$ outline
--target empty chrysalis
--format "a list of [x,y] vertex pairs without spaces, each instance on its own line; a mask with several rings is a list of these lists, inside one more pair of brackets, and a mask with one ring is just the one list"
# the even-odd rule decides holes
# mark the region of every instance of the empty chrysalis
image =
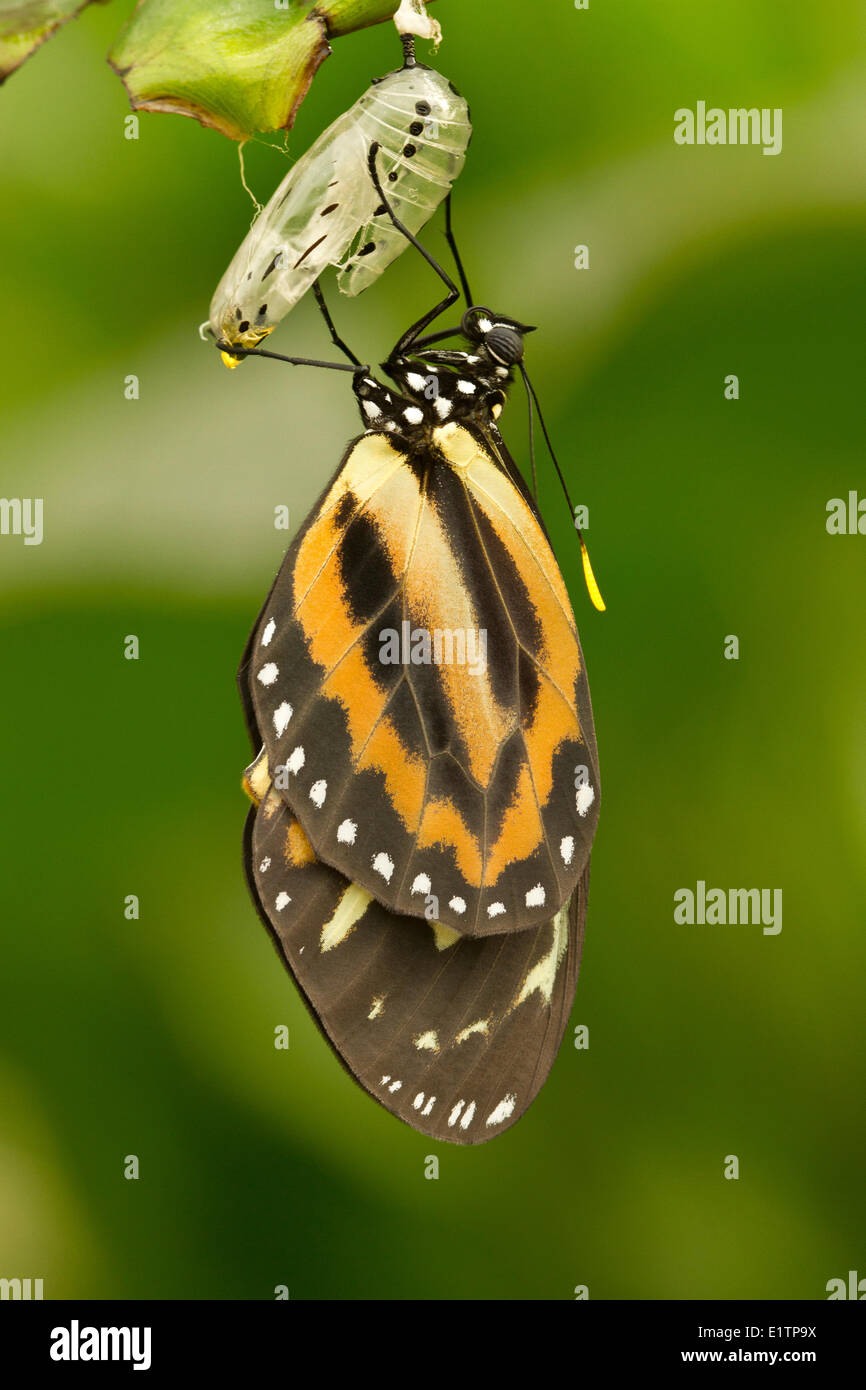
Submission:
[[[217,340],[239,348],[252,348],[270,334],[328,266],[336,267],[339,290],[352,297],[366,289],[409,244],[387,215],[368,173],[368,153],[373,142],[380,146],[380,167],[391,205],[413,234],[423,227],[449,192],[463,167],[471,132],[467,102],[441,74],[415,62],[411,39],[405,39],[405,66],[372,84],[368,91],[326,130],[290,170],[252,226],[220,282],[210,306],[209,330]],[[227,366],[237,366],[242,359],[223,354]]]

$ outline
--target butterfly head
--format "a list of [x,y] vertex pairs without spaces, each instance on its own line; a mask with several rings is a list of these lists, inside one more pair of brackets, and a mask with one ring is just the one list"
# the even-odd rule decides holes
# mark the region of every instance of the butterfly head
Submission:
[[471,306],[462,317],[462,333],[489,357],[492,364],[508,372],[523,359],[525,338],[534,328],[507,317],[495,314],[483,306]]
[[367,430],[405,434],[429,433],[448,421],[464,421],[484,429],[501,414],[515,366],[522,365],[525,337],[533,328],[481,306],[473,306],[464,314],[460,328],[469,349],[419,350],[410,355],[394,357],[381,365],[397,386],[396,394],[359,370],[354,384]]

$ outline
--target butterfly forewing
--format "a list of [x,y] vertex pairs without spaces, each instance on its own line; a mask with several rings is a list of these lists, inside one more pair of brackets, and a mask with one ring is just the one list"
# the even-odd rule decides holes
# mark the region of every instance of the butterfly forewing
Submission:
[[539,926],[486,939],[467,939],[423,918],[399,917],[317,858],[299,822],[272,787],[249,815],[245,852],[248,879],[257,907],[323,1032],[354,1077],[383,1106],[416,1129],[434,1138],[472,1145],[493,1137],[518,1119],[543,1085],[558,1050],[574,998],[585,918],[589,868],[586,864],[570,902]]
[[371,431],[351,446],[343,465],[290,549],[252,635],[240,674],[253,725],[266,747],[278,791],[300,821],[318,857],[398,914],[420,916],[432,910],[438,921],[469,936],[507,932],[546,922],[573,893],[587,862],[598,809],[596,753],[588,686],[568,595],[542,527],[478,433],[453,424],[433,431],[432,441],[401,445]]

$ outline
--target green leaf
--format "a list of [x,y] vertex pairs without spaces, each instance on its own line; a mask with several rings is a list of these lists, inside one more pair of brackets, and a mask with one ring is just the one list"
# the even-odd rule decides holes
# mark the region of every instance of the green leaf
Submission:
[[109,60],[124,82],[133,108],[189,115],[233,138],[244,139],[255,133],[289,129],[319,65],[331,52],[328,40],[393,17],[400,0],[285,0],[285,8],[276,8],[275,0],[230,0],[216,5],[212,0],[142,0],[109,55]]
[[76,16],[94,0],[0,0],[0,82],[4,81],[15,70],[48,38],[67,21]]

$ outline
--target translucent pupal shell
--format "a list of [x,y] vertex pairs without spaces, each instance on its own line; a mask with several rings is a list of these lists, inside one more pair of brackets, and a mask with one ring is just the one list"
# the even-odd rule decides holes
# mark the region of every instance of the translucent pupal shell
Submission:
[[467,103],[441,74],[418,64],[395,71],[376,83],[320,136],[306,154],[294,164],[254,223],[219,284],[211,304],[209,320],[213,336],[234,346],[253,347],[275,328],[329,265],[337,268],[340,291],[353,297],[365,289],[409,244],[388,218],[369,175],[368,158],[371,145],[378,142],[377,171],[393,210],[415,235],[420,231],[453,186],[462,169],[471,132]]

